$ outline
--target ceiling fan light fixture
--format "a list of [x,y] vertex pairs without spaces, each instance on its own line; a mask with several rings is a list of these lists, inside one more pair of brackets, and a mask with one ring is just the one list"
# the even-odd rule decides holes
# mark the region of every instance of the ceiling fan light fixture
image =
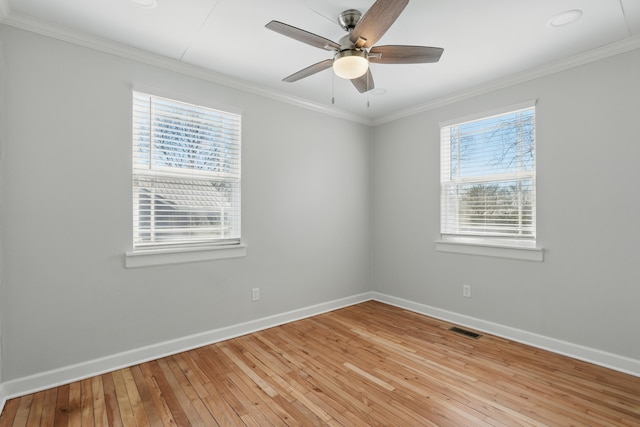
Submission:
[[333,70],[337,76],[346,79],[355,79],[365,74],[368,70],[369,64],[365,51],[354,49],[347,49],[338,52],[335,54],[333,64]]

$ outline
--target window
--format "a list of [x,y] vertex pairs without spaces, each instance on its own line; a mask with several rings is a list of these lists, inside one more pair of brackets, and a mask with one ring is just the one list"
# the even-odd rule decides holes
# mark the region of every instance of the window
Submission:
[[455,240],[472,243],[535,247],[536,229],[536,206],[535,107],[532,101],[502,112],[441,125],[441,232],[443,240]]
[[133,92],[133,252],[156,251],[167,249],[180,250],[214,246],[240,244],[240,115],[230,113],[137,92]]

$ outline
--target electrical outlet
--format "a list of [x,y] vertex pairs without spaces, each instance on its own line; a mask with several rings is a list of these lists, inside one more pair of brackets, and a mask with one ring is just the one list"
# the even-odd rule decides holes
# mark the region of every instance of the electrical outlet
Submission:
[[470,298],[471,298],[471,286],[469,285],[463,285],[463,297]]
[[256,301],[260,300],[260,288],[252,288],[252,301]]

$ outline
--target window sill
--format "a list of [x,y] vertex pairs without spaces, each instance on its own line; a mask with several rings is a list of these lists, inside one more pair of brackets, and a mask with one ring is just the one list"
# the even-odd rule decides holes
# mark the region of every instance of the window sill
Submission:
[[230,245],[188,249],[155,250],[128,252],[125,255],[125,268],[132,268],[195,262],[246,257],[247,244],[240,244],[238,245]]
[[544,254],[542,248],[534,247],[516,246],[508,245],[461,241],[439,240],[435,242],[436,251],[442,252],[484,256],[513,259],[539,262],[543,262]]

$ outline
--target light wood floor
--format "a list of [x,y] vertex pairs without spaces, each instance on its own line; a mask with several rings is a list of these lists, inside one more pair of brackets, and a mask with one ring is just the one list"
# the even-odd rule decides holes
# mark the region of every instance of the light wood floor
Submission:
[[640,378],[627,375],[488,335],[475,339],[450,332],[449,324],[376,302],[368,302],[318,316],[8,401],[0,419],[0,426],[163,426],[217,426],[351,425],[434,426],[512,426],[529,425],[640,426]]

